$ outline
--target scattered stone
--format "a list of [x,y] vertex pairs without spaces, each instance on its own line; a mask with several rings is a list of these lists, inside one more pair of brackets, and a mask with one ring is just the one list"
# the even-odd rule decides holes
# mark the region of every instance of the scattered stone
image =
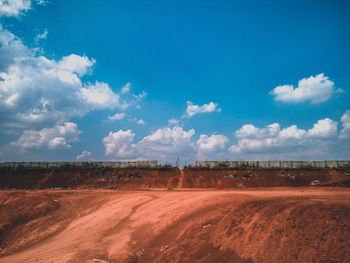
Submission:
[[318,185],[320,184],[320,180],[315,180],[311,181],[311,186]]
[[203,229],[207,228],[211,226],[211,224],[206,224],[208,225],[203,225],[202,227]]
[[162,253],[165,252],[169,247],[170,246],[166,245],[164,246],[160,249],[161,254]]
[[142,250],[137,252],[136,255],[139,259],[140,258],[143,256],[144,249],[142,249]]
[[99,259],[95,258],[94,260],[93,258],[93,262],[107,263],[114,263],[112,261],[102,260],[104,259]]
[[228,174],[230,175],[225,175],[224,178],[233,179],[233,178],[237,178],[238,177],[237,174]]

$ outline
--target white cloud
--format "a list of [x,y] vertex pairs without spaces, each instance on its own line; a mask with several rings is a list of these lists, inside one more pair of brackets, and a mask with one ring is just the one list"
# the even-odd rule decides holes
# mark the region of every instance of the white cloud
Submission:
[[50,2],[47,0],[38,0],[36,1],[37,5],[42,6],[44,6],[48,4]]
[[120,130],[116,132],[115,133],[111,132],[103,139],[103,141],[105,148],[105,152],[106,156],[110,156],[122,159],[130,158],[134,158],[135,156],[135,145],[132,145],[135,134],[130,130],[122,131],[124,130]]
[[181,121],[174,118],[168,120],[168,125],[171,126],[182,126],[182,122]]
[[142,119],[140,119],[135,122],[140,125],[145,125],[146,124],[144,120]]
[[7,30],[3,29],[2,25],[0,23],[0,72],[6,72],[10,66],[11,65],[16,61],[14,60],[21,60],[32,55],[33,52],[25,46],[23,45],[22,41],[13,34]]
[[197,143],[199,150],[209,151],[213,151],[214,150],[219,149],[223,150],[228,142],[229,141],[227,137],[223,135],[214,134],[210,136],[202,134],[201,134],[199,140],[198,138]]
[[127,82],[129,83],[126,83],[123,87],[121,91],[122,94],[128,93],[130,91],[131,83]]
[[226,136],[218,134],[214,134],[209,136],[207,135],[201,134],[199,139],[198,139],[196,143],[197,145],[197,159],[200,160],[206,160],[221,159],[225,156],[222,155],[225,154],[225,150],[226,146],[229,141],[229,140]]
[[191,156],[192,159],[195,152],[195,145],[192,140],[192,136],[196,132],[192,129],[188,131],[184,131],[182,127],[175,127],[171,128],[167,127],[159,129],[135,143],[134,142],[134,138],[135,134],[130,130],[120,130],[114,133],[110,132],[103,140],[106,156],[122,159],[154,159],[164,161],[175,160],[179,155],[184,156]]
[[285,85],[279,86],[270,91],[270,95],[274,96],[274,99],[277,101],[293,103],[297,103],[302,102],[309,101],[314,104],[323,102],[328,100],[336,91],[334,86],[334,82],[329,79],[329,78],[322,73],[315,76],[311,76],[308,78],[304,78],[298,82],[297,88],[292,85]]
[[91,68],[96,62],[94,59],[90,59],[86,56],[81,56],[74,54],[70,54],[72,55],[62,57],[57,66],[60,70],[66,71],[71,73],[75,73],[80,76],[82,76],[88,73],[88,72]]
[[195,115],[201,113],[220,112],[221,110],[222,109],[218,108],[218,104],[213,102],[207,103],[209,104],[204,104],[201,106],[193,104],[191,101],[187,101],[187,106],[185,114],[183,117],[190,118]]
[[286,128],[285,128],[278,133],[278,136],[283,139],[301,139],[305,137],[307,133],[307,131],[302,129],[299,129],[296,125],[292,125]]
[[[107,119],[111,121],[126,119],[124,118],[128,116],[123,112],[124,113],[117,113],[111,116],[108,116]],[[131,122],[141,125],[145,125],[147,123],[142,119],[138,119],[134,117],[130,117],[132,116],[128,117],[128,121]]]
[[262,129],[260,129],[251,124],[248,124],[244,125],[235,133],[237,138],[263,138],[271,136],[276,136],[280,130],[280,126],[278,123],[274,123],[269,125]]
[[95,109],[111,108],[112,109],[118,107],[123,110],[125,110],[129,105],[121,100],[120,95],[113,92],[107,83],[101,82],[96,82],[94,85],[90,84],[84,86],[81,90],[82,95],[85,101],[89,104]]
[[343,127],[340,133],[340,139],[345,139],[350,138],[350,110],[348,110],[342,115],[341,119],[342,125]]
[[238,142],[230,147],[230,152],[238,156],[254,156],[254,154],[258,154],[258,159],[271,158],[279,159],[285,156],[303,156],[315,154],[317,153],[319,156],[329,154],[329,145],[333,144],[337,134],[337,122],[327,118],[325,118],[316,122],[313,127],[307,130],[301,129],[294,125],[281,129],[279,124],[276,123],[269,125],[264,128],[258,128],[251,124],[242,126],[235,134]]
[[140,125],[144,125],[147,123],[142,119],[138,119],[134,117],[130,117],[129,120],[129,122],[133,122]]
[[19,95],[20,94],[16,93],[12,95],[7,98],[5,102],[9,107],[11,107],[15,106],[17,100],[19,96]]
[[48,142],[48,148],[51,149],[66,149],[71,147],[67,142],[65,138],[61,137],[56,137],[54,138]]
[[49,59],[44,56],[37,56],[35,50],[28,48],[14,35],[0,26],[0,129],[4,130],[19,129],[37,129],[51,126],[61,124],[68,121],[74,117],[79,117],[90,111],[109,108],[110,109],[118,108],[124,111],[130,105],[139,104],[144,97],[146,93],[144,92],[139,95],[128,94],[131,99],[127,100],[121,97],[121,93],[115,93],[107,83],[97,81],[94,83],[84,83],[81,78],[87,74],[91,73],[96,60],[74,54],[69,55],[57,60]]
[[79,135],[81,132],[76,124],[71,122],[67,122],[62,125],[51,128],[45,128],[41,130],[37,131],[33,130],[25,130],[17,141],[11,143],[11,145],[19,148],[28,149],[62,149],[66,149],[72,146],[68,143],[74,142],[79,140]]
[[195,130],[193,129],[186,131],[181,127],[176,126],[172,128],[167,127],[156,130],[156,131],[140,140],[137,144],[138,151],[140,155],[149,159],[170,160],[175,160],[177,156],[181,156],[184,158],[188,158],[192,157],[195,152],[195,145],[192,139],[193,135],[195,134]]
[[0,18],[1,16],[5,16],[9,17],[12,16],[16,17],[23,13],[23,11],[26,11],[30,9],[31,7],[31,0],[0,0]]
[[309,129],[307,133],[309,137],[322,138],[326,138],[333,137],[337,135],[337,122],[332,120],[328,118],[324,118],[326,119],[320,120],[314,124],[312,129]]
[[48,34],[48,32],[46,28],[42,33],[37,34],[34,38],[34,40],[37,44],[38,43],[42,40],[46,39]]
[[141,101],[148,95],[146,91],[143,90],[140,94],[134,95],[133,96],[136,100],[137,101],[141,102],[139,101]]
[[112,116],[108,116],[108,119],[113,121],[116,120],[121,120],[125,118],[125,113],[117,113]]
[[81,161],[87,161],[89,160],[91,156],[91,152],[84,150],[82,153],[76,156],[76,160]]
[[[337,126],[337,122],[328,118],[319,120],[309,129],[302,129],[294,125],[289,126],[285,128],[281,128],[279,123],[273,123],[262,128],[259,128],[251,124],[244,125],[234,133],[238,142],[228,148],[229,140],[225,135],[219,134],[213,134],[209,135],[201,134],[197,140],[194,137],[195,133],[195,129],[184,130],[184,128],[179,126],[166,127],[159,129],[144,137],[138,141],[134,141],[135,134],[131,130],[112,132],[103,140],[106,152],[106,156],[119,159],[153,159],[163,161],[171,161],[176,160],[177,156],[182,160],[192,161],[196,160],[235,160],[246,159],[250,160],[287,159],[301,160],[306,159],[348,158],[350,152],[348,141],[344,141],[338,140]],[[344,113],[342,119],[343,125],[343,129],[340,134],[340,138],[350,138],[350,109]]]

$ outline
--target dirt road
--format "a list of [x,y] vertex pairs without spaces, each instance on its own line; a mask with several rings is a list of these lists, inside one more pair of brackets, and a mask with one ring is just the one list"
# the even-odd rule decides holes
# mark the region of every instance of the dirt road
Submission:
[[276,188],[272,189],[231,191],[210,190],[184,191],[178,189],[174,191],[156,190],[142,191],[98,190],[74,190],[0,191],[0,262],[46,262],[145,262],[350,262],[350,192],[348,188]]

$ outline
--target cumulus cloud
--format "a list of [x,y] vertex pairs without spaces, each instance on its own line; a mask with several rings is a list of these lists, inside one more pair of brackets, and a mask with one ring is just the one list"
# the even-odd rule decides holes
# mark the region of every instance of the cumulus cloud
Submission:
[[86,56],[81,56],[74,54],[70,54],[72,55],[62,57],[60,61],[57,63],[57,67],[61,70],[76,74],[79,76],[83,76],[88,73],[88,72],[95,63],[96,62],[94,59],[90,59]]
[[112,121],[117,120],[121,120],[125,118],[125,113],[117,113],[112,116],[108,116],[107,118]]
[[111,132],[103,139],[103,143],[105,147],[105,152],[106,156],[110,156],[122,159],[135,158],[136,151],[133,142],[135,134],[129,129],[130,130],[123,131],[125,130],[120,130],[116,132]]
[[277,134],[280,130],[280,126],[278,123],[274,123],[269,125],[264,128],[260,129],[251,124],[247,124],[242,126],[237,132],[236,130],[236,137],[239,138],[264,138],[272,136],[272,137],[277,135]]
[[335,92],[339,92],[344,91],[340,89],[336,90],[334,86],[334,82],[329,79],[330,78],[326,76],[322,73],[315,76],[311,76],[308,78],[304,78],[299,81],[297,87],[288,84],[288,85],[277,86],[277,87],[270,91],[270,95],[274,96],[274,99],[277,101],[293,103],[297,103],[302,102],[309,101],[314,104],[324,102],[328,100]]
[[213,102],[207,103],[209,104],[204,104],[201,106],[193,104],[191,101],[187,101],[187,106],[186,111],[184,117],[189,118],[193,117],[193,116],[201,113],[220,112],[221,110],[222,109],[218,108],[218,104]]
[[7,130],[15,128],[19,129],[38,128],[48,127],[69,121],[73,117],[78,117],[83,115],[90,111],[103,109],[107,108],[112,109],[118,108],[124,110],[131,105],[139,104],[145,96],[145,91],[138,95],[129,94],[130,99],[121,97],[123,92],[117,93],[105,82],[96,81],[95,83],[83,82],[81,78],[87,74],[92,73],[92,69],[96,61],[84,55],[82,56],[74,54],[65,56],[58,60],[49,59],[44,56],[37,56],[34,50],[25,46],[22,41],[10,32],[0,27],[0,129]]
[[79,161],[87,161],[89,160],[91,156],[91,152],[84,150],[82,153],[76,156],[76,160]]
[[[299,129],[296,125],[292,125],[288,127],[283,129],[283,130],[277,132],[275,135],[276,136],[278,135],[280,138],[285,139],[301,139],[306,137],[307,131],[303,129]],[[279,124],[278,125],[279,127]]]
[[307,134],[309,137],[322,138],[326,138],[333,137],[337,135],[337,129],[338,123],[328,118],[326,118],[324,119],[319,121],[312,126],[314,127],[308,130]]
[[37,131],[33,130],[25,130],[17,141],[11,143],[11,145],[19,148],[28,149],[67,149],[72,146],[68,143],[74,142],[79,140],[79,135],[81,132],[78,128],[77,124],[71,122],[67,122],[62,125],[56,126],[52,128],[45,128],[41,130]]
[[92,106],[93,109],[97,109],[110,108],[112,109],[117,107],[123,110],[125,110],[129,106],[127,102],[123,102],[121,99],[119,94],[113,92],[107,83],[101,82],[97,82],[94,84],[88,84],[86,85],[80,90],[82,94],[83,99],[87,102],[87,104]]
[[[329,118],[325,118],[317,121],[311,128],[307,129],[298,128],[297,125],[291,125],[282,129],[279,123],[273,123],[261,128],[257,127],[252,124],[246,124],[234,132],[237,142],[229,147],[229,138],[221,134],[210,134],[212,135],[201,134],[197,140],[194,136],[196,134],[194,129],[185,130],[183,127],[173,125],[159,129],[144,137],[138,141],[134,141],[135,134],[131,130],[112,132],[104,138],[105,152],[107,157],[121,159],[154,159],[162,161],[167,161],[176,160],[178,155],[183,160],[193,161],[196,160],[238,160],[243,158],[253,160],[284,159],[312,159],[335,158],[346,158],[350,153],[349,142],[345,139],[350,138],[350,109],[344,113],[341,119],[343,124],[343,128],[338,136],[338,122]],[[343,141],[339,140],[339,136]]]
[[116,132],[110,132],[103,140],[106,156],[119,159],[153,159],[163,161],[170,161],[175,160],[179,155],[182,160],[194,161],[196,159],[219,159],[227,156],[226,153],[226,147],[228,144],[229,140],[226,136],[218,134],[206,135],[202,134],[196,142],[194,138],[195,131],[194,129],[184,130],[183,127],[175,126],[161,128],[144,137],[137,142],[134,142],[134,138],[135,134],[130,130],[120,130]]
[[177,156],[187,156],[195,154],[195,145],[191,139],[195,132],[193,129],[186,131],[181,127],[174,127],[172,128],[166,127],[157,130],[134,144],[134,138],[135,134],[130,130],[120,130],[116,132],[110,132],[103,140],[105,148],[105,155],[113,158],[126,159],[145,159],[168,160],[176,159]]
[[162,128],[157,130],[151,134],[145,137],[137,143],[138,152],[139,152],[141,156],[144,156],[149,159],[171,160],[175,160],[177,156],[181,156],[186,159],[192,157],[196,150],[194,142],[192,140],[193,135],[195,134],[195,130],[193,129],[186,131],[181,127],[176,126],[171,128],[169,127]]
[[229,140],[226,136],[218,134],[214,134],[209,136],[204,134],[201,134],[199,139],[198,139],[196,143],[197,145],[197,158],[198,160],[217,159],[221,159],[226,157],[228,156],[224,156],[225,154],[225,150],[227,143],[228,145]]
[[342,125],[343,127],[340,133],[340,139],[345,139],[350,138],[350,110],[348,110],[342,115],[341,119]]
[[140,119],[135,122],[140,125],[144,125],[147,123],[142,119]]
[[327,154],[328,146],[326,145],[331,145],[337,137],[337,122],[327,118],[325,118],[316,122],[313,127],[307,130],[298,128],[296,125],[292,125],[281,130],[279,123],[270,124],[263,128],[258,128],[251,124],[245,125],[235,132],[236,138],[238,139],[237,144],[232,145],[229,150],[233,154],[239,154],[248,156],[254,154],[259,154],[260,159],[264,158],[261,154],[271,157],[271,154],[278,154],[273,157],[279,159],[280,159],[282,153],[287,156],[293,156],[293,151],[296,155],[300,154],[304,156],[308,154]]
[[22,60],[28,57],[32,56],[33,51],[27,48],[22,42],[22,41],[13,34],[7,30],[3,28],[1,24],[0,25],[0,72],[6,72],[10,66],[11,65],[16,61],[14,60]]
[[129,122],[133,122],[140,125],[144,125],[147,123],[142,119],[138,119],[134,117],[130,117],[129,120]]
[[25,11],[29,10],[31,7],[31,0],[0,0],[0,17],[3,16],[11,17],[12,16],[16,17],[23,13]]

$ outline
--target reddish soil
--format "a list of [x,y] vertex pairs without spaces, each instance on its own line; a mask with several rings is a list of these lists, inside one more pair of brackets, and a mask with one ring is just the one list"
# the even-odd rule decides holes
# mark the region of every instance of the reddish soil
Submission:
[[[177,188],[173,191],[151,189],[144,191],[100,190],[30,190],[0,191],[0,262],[46,262],[238,262],[350,262],[350,188],[313,188],[276,188],[233,190],[186,190]],[[190,184],[185,176],[182,187]],[[46,182],[50,180],[51,174]]]
[[182,170],[176,169],[137,169],[79,168],[33,169],[17,168],[19,169],[0,168],[0,189],[27,189],[70,188],[74,189],[89,188],[115,188],[129,190],[135,190],[147,188],[207,188],[224,189],[258,187],[284,187],[309,186],[313,180],[320,180],[320,186],[350,186],[350,176],[349,171],[337,169],[264,169],[230,170],[186,169]]

